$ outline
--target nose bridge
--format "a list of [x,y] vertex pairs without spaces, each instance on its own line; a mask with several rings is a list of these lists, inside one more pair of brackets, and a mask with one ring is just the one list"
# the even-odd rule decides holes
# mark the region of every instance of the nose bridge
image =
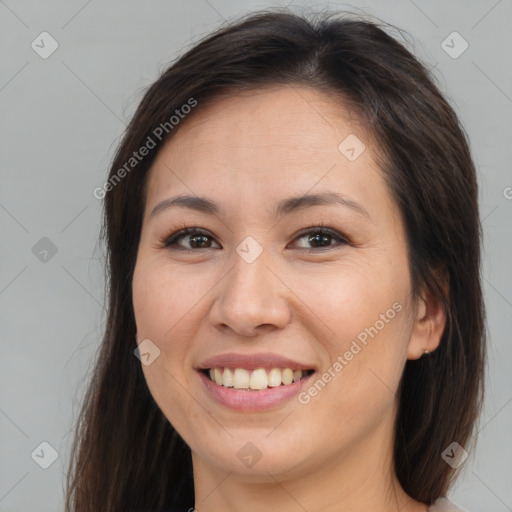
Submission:
[[216,300],[216,304],[212,312],[212,321],[217,324],[225,324],[240,333],[250,333],[260,325],[270,324],[283,328],[289,320],[288,306],[285,298],[282,294],[284,287],[270,269],[274,266],[270,260],[270,251],[265,251],[257,241],[251,237],[247,237],[236,249],[233,253],[231,264],[231,269],[226,276]]
[[271,263],[269,259],[270,252],[262,247],[256,240],[251,237],[247,237],[236,249],[233,258],[233,267],[230,286],[246,294],[250,293],[263,299],[268,294],[272,295],[274,286],[270,281],[270,275],[274,277],[268,268]]

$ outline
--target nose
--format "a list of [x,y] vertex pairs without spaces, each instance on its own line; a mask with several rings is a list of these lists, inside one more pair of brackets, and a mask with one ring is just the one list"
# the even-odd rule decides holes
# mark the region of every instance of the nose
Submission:
[[265,255],[265,251],[254,261],[248,264],[238,253],[234,253],[234,264],[222,280],[217,288],[217,295],[209,314],[211,323],[226,334],[229,329],[240,336],[253,337],[264,332],[283,328],[289,323],[291,316],[287,295],[290,291],[280,278],[279,273]]

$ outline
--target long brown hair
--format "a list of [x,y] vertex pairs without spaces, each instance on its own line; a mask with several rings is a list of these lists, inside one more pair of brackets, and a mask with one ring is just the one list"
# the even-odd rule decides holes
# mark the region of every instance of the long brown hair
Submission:
[[[169,511],[194,507],[194,492],[190,450],[163,414],[148,391],[139,360],[133,355],[136,347],[131,285],[141,231],[147,173],[161,146],[180,128],[169,119],[195,100],[192,116],[220,96],[241,89],[287,84],[308,85],[347,102],[378,143],[380,165],[402,216],[407,236],[413,293],[428,290],[444,302],[448,321],[438,349],[422,358],[407,361],[401,382],[394,443],[395,471],[404,491],[417,501],[429,504],[447,493],[456,473],[440,456],[453,441],[468,449],[482,407],[485,352],[485,320],[480,271],[481,229],[478,212],[476,175],[465,131],[428,70],[407,48],[385,30],[394,27],[352,15],[334,13],[306,16],[283,10],[267,10],[245,16],[201,40],[176,61],[148,88],[120,143],[110,169],[108,187],[104,187],[104,223],[100,238],[106,242],[108,307],[105,333],[77,424],[66,485],[66,512]],[[126,166],[135,152],[151,138],[154,146],[132,169]],[[448,277],[448,288],[439,280],[441,275]]]

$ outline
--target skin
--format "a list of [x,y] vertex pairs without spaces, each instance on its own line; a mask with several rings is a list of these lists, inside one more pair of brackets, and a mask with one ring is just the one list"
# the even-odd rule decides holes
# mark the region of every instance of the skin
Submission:
[[[407,260],[407,243],[399,211],[374,160],[375,145],[340,101],[308,87],[280,86],[219,99],[185,119],[172,139],[161,149],[150,171],[142,231],[133,281],[133,300],[138,342],[148,338],[160,349],[160,357],[142,369],[156,403],[192,450],[195,482],[195,508],[200,511],[267,511],[424,512],[427,506],[410,498],[401,487],[393,471],[392,442],[397,403],[396,391],[407,359],[415,359],[438,346],[446,321],[442,306],[428,294],[413,298]],[[238,412],[211,400],[194,368],[208,357],[227,352],[252,353],[273,352],[306,362],[323,374],[347,351],[358,334],[374,324],[396,302],[403,307],[307,405],[294,398],[276,408],[261,412]],[[369,218],[343,205],[319,205],[275,219],[271,211],[280,199],[322,191],[332,191],[348,196],[368,210]],[[219,216],[174,207],[149,217],[158,202],[181,193],[207,197],[221,205]],[[185,226],[209,231],[205,246],[186,235],[177,244],[190,252],[163,246],[167,237]],[[315,245],[299,230],[325,225],[352,242],[343,245],[334,237]],[[349,161],[337,147],[350,134],[355,134],[367,147],[355,161]],[[250,235],[264,250],[250,265],[235,250]],[[262,456],[251,468],[242,464],[236,453],[250,440]]]

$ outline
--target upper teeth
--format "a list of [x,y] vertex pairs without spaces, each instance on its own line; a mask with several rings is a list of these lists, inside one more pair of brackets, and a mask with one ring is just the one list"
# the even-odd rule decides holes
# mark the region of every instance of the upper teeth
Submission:
[[231,368],[211,368],[209,372],[210,377],[216,384],[237,389],[251,389],[255,390],[264,389],[268,387],[276,387],[282,385],[288,385],[301,379],[303,375],[302,369],[294,371],[289,368],[273,368],[269,370],[268,375],[266,369],[262,368],[251,371],[241,368],[229,369]]

